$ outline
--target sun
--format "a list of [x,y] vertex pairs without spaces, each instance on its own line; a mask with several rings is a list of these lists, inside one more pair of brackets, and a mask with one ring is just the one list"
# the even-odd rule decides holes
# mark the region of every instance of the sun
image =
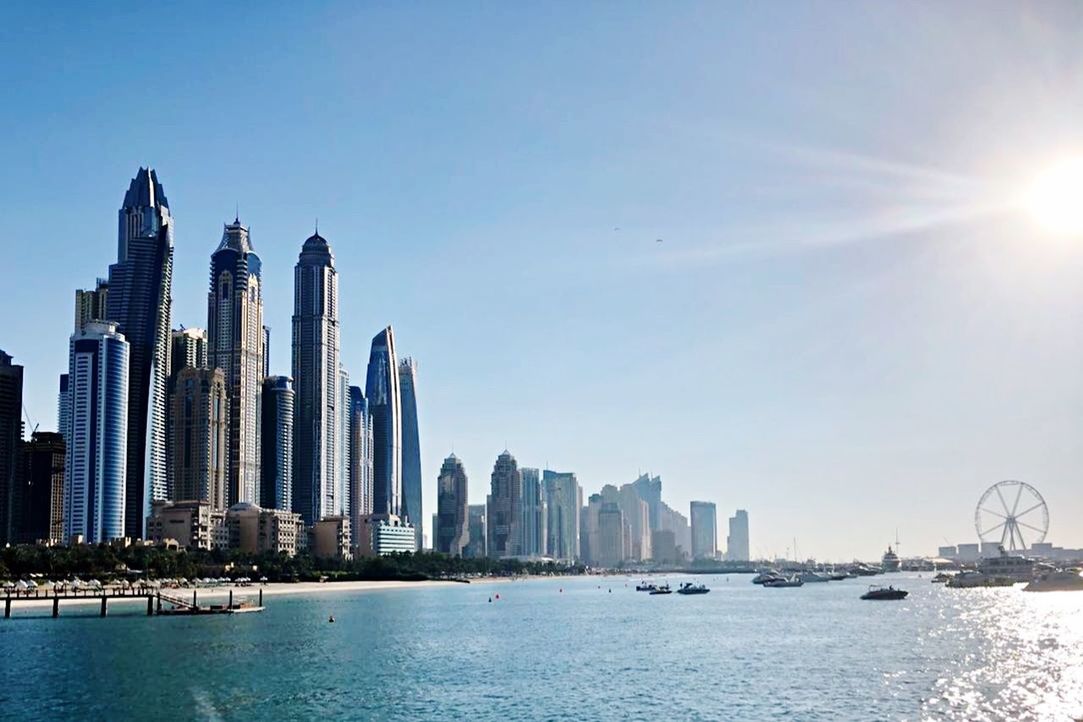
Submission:
[[1032,181],[1023,198],[1023,205],[1027,211],[1041,226],[1054,233],[1061,235],[1083,236],[1083,155],[1063,160],[1048,168]]

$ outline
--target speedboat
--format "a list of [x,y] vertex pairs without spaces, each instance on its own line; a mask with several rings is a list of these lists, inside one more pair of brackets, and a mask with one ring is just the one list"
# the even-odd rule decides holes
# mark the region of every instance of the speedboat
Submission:
[[650,591],[648,595],[667,595],[672,593],[671,587],[667,584],[663,584]]
[[637,592],[649,592],[654,591],[658,586],[652,583],[648,583],[644,581],[635,587]]
[[870,586],[868,591],[860,597],[863,600],[900,600],[905,598],[908,594],[906,590],[897,589],[892,586],[886,588],[882,587]]
[[1024,591],[1038,592],[1053,591],[1083,591],[1083,577],[1077,569],[1069,570],[1052,572],[1042,575],[1025,586]]
[[710,589],[705,586],[706,585],[700,584],[696,585],[689,582],[686,582],[681,584],[677,592],[678,594],[687,595],[696,595],[709,593]]
[[795,576],[792,576],[788,578],[780,578],[763,583],[763,587],[778,588],[802,587],[804,583],[801,579]]

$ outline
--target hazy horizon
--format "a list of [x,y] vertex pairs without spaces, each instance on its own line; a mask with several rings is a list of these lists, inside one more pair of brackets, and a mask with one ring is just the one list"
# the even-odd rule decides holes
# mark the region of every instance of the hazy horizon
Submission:
[[6,172],[0,176],[0,228],[10,261],[0,272],[13,314],[0,346],[25,368],[25,406],[43,430],[55,429],[57,376],[66,370],[75,289],[91,287],[116,258],[116,214],[130,179],[142,164],[156,168],[176,220],[172,326],[206,327],[209,258],[237,209],[263,262],[265,318],[272,331],[270,373],[289,374],[294,263],[316,220],[334,252],[340,280],[343,363],[362,388],[372,336],[391,323],[401,355],[416,358],[427,531],[441,462],[453,449],[470,475],[470,503],[484,503],[495,458],[506,446],[521,465],[576,472],[585,495],[649,472],[663,477],[663,500],[687,516],[691,499],[717,503],[720,548],[734,509],[749,510],[753,556],[782,555],[796,540],[802,557],[876,559],[898,534],[904,555],[933,554],[939,544],[975,541],[974,507],[986,487],[1016,478],[1036,486],[1050,506],[1049,542],[1083,548],[1080,423],[1083,418],[1083,238],[1051,234],[1017,208],[1026,183],[1058,158],[1083,152],[1083,6],[1066,3],[807,3],[796,5],[722,4],[384,5],[261,6],[258,12],[207,4],[183,7],[10,5],[0,8],[0,59],[8,72],[0,96]]

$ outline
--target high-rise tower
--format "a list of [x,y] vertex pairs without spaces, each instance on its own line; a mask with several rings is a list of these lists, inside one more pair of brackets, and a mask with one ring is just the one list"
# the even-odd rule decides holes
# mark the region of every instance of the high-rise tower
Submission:
[[417,398],[417,363],[411,358],[403,358],[398,365],[402,415],[402,513],[415,527],[417,535],[417,549],[421,549],[422,523],[422,477],[418,423]]
[[261,435],[261,476],[260,507],[288,511],[292,510],[294,425],[295,402],[292,380],[286,376],[269,376],[264,380],[263,389]]
[[0,546],[16,540],[15,519],[17,515],[19,479],[21,475],[20,456],[23,428],[22,422],[23,406],[23,366],[12,363],[12,357],[0,350]]
[[337,407],[338,402],[339,358],[338,286],[333,254],[327,241],[316,232],[304,242],[295,271],[295,289],[293,326],[292,369],[295,391],[293,508],[309,526],[324,517],[337,514],[342,503],[335,498]]
[[167,498],[166,433],[167,384],[170,352],[171,283],[173,263],[173,223],[167,199],[154,170],[141,168],[130,184],[119,213],[118,234],[118,261],[109,268],[106,317],[117,325],[130,347],[127,402],[125,484],[125,536],[142,537],[145,517],[150,513],[150,501]]
[[491,492],[488,498],[488,555],[495,558],[521,555],[522,483],[522,478],[515,459],[506,449],[497,459],[491,477]]
[[225,511],[227,507],[228,463],[230,404],[224,375],[221,369],[186,367],[177,374],[171,401],[172,465],[173,499],[177,501],[208,501],[214,511]]
[[256,503],[259,485],[261,404],[265,346],[261,276],[261,261],[252,248],[248,229],[237,220],[225,226],[220,244],[211,257],[208,303],[208,351],[209,367],[223,370],[230,399],[229,438],[229,478],[227,486],[227,501],[230,506],[241,502]]
[[402,415],[400,385],[393,330],[390,325],[373,338],[367,373],[366,394],[373,425],[373,510],[374,514],[402,516]]
[[348,475],[349,503],[353,528],[359,530],[364,528],[361,517],[373,514],[373,427],[368,402],[359,386],[350,386],[349,391],[348,423],[349,437],[349,471]]
[[71,338],[69,361],[69,383],[70,405],[66,444],[66,468],[64,484],[65,541],[71,543],[79,535],[88,543],[96,543],[126,536],[131,526],[126,518],[126,494],[131,487],[127,484],[126,473],[131,454],[126,454],[129,412],[130,370],[130,345],[112,322],[89,322],[82,332],[76,332]]
[[462,556],[471,539],[469,525],[468,498],[468,480],[462,462],[452,453],[444,461],[438,478],[437,509],[436,521],[433,532],[435,550],[454,556]]

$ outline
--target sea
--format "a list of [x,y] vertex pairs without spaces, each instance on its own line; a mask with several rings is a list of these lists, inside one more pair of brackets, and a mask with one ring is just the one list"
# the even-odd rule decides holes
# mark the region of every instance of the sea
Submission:
[[[931,582],[931,575],[899,574],[771,590],[752,585],[750,575],[676,575],[666,578],[674,586],[689,579],[709,585],[710,594],[654,596],[634,591],[638,577],[618,576],[544,579],[385,590],[267,596],[265,613],[193,617],[147,617],[142,606],[112,606],[108,618],[98,618],[96,607],[62,606],[60,619],[51,618],[50,609],[18,609],[0,624],[0,717],[15,720],[294,720],[298,719],[649,720],[1067,720],[1083,718],[1083,593],[1025,593],[1019,588],[953,590]],[[911,592],[906,601],[860,601],[869,581],[889,583]]]

